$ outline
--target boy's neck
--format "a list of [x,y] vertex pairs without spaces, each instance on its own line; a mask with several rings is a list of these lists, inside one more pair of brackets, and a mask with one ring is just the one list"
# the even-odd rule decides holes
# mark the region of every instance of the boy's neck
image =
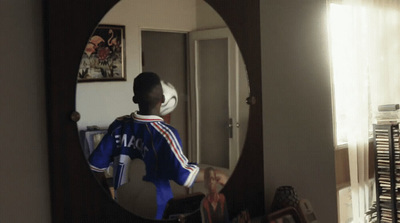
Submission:
[[142,115],[154,115],[161,116],[160,111],[160,107],[156,106],[156,107],[152,109],[146,108],[144,108],[140,107],[138,113]]

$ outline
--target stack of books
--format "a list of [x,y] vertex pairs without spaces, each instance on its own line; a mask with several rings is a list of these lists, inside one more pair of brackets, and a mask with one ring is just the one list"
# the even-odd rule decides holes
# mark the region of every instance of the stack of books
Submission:
[[400,162],[399,125],[393,123],[389,125],[376,125],[375,128],[376,161],[376,165],[377,199],[378,212],[380,217],[379,222],[397,222],[397,219],[400,219],[400,212],[396,210],[400,205],[400,192]]
[[378,112],[375,114],[376,124],[381,125],[392,124],[396,124],[400,122],[400,108],[399,104],[387,104],[383,105],[379,105],[378,108]]

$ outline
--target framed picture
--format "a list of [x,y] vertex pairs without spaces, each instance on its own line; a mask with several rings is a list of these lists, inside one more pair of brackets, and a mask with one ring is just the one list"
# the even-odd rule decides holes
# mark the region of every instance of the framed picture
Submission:
[[125,26],[115,25],[107,25],[99,24],[89,39],[82,56],[78,74],[78,82],[99,81],[126,81],[125,66]]

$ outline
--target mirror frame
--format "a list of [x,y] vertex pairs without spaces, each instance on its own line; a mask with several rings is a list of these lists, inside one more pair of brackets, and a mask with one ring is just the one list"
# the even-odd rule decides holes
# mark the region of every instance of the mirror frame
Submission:
[[[46,85],[48,128],[48,139],[52,217],[52,222],[131,222],[136,220],[150,222],[156,220],[147,220],[133,214],[122,208],[105,193],[104,189],[100,186],[91,172],[83,154],[79,139],[77,124],[79,113],[75,111],[75,102],[77,78],[77,72],[84,47],[92,32],[103,17],[119,0],[44,0],[44,13],[46,56]],[[246,208],[252,217],[265,215],[264,186],[263,142],[262,119],[260,15],[259,0],[252,1],[244,0],[204,0],[219,13],[230,29],[237,42],[247,68],[250,88],[249,102],[250,106],[248,130],[243,150],[237,165],[228,182],[221,192],[226,195],[230,219]],[[192,216],[192,221],[200,221],[197,216]]]

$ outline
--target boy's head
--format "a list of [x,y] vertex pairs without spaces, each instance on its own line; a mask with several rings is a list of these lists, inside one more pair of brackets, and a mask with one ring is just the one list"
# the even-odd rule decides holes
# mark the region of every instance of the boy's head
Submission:
[[133,90],[134,93],[133,102],[139,104],[139,107],[145,106],[150,109],[154,108],[158,104],[163,103],[164,97],[162,88],[161,81],[158,75],[152,72],[142,72],[134,79]]
[[210,167],[207,167],[204,171],[204,184],[206,189],[210,192],[217,192],[217,183],[216,174],[214,168]]

